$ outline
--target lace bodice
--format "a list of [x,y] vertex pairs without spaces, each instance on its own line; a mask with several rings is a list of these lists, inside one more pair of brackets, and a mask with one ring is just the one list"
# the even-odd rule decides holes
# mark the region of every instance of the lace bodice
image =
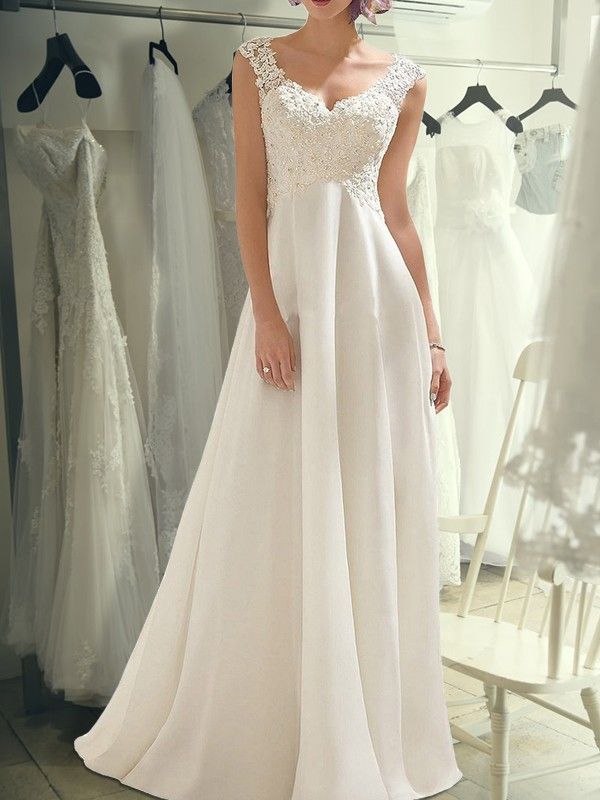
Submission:
[[229,86],[224,78],[216,86],[206,93],[193,109],[192,114],[199,140],[212,194],[213,209],[217,218],[235,221],[235,166],[231,108]]
[[292,194],[320,181],[340,182],[363,205],[370,207],[383,217],[377,190],[377,181],[380,165],[392,137],[404,98],[417,79],[425,76],[422,68],[405,57],[396,54],[385,73],[363,92],[338,100],[330,110],[321,98],[287,77],[278,64],[271,43],[271,37],[257,37],[243,43],[237,50],[250,61],[256,75],[266,151],[268,179],[268,212],[271,213],[279,197]]
[[[93,305],[99,315],[113,318],[113,304],[109,276],[105,261],[105,250],[96,215],[96,205],[106,183],[107,156],[104,149],[93,136],[88,126],[84,123],[77,128],[52,128],[44,124],[17,127],[15,145],[17,159],[23,171],[42,194],[54,251],[52,258],[60,291],[61,311],[61,337],[74,341],[82,332],[89,307]],[[45,326],[49,305],[54,301],[56,290],[48,269],[35,274],[32,314],[40,330]]]

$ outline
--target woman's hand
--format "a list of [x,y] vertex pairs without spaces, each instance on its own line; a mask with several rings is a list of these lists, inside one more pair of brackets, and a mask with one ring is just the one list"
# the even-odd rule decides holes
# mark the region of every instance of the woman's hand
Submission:
[[[255,344],[256,368],[259,375],[266,382],[279,389],[295,390],[294,373],[296,369],[296,359],[294,343],[285,321],[278,315],[266,320],[256,320],[255,327]],[[270,367],[270,371],[264,372],[264,366]]]
[[436,414],[448,406],[451,386],[452,384],[446,360],[445,352],[437,348],[431,348],[432,360],[432,376],[430,390],[430,395],[435,398],[433,402]]

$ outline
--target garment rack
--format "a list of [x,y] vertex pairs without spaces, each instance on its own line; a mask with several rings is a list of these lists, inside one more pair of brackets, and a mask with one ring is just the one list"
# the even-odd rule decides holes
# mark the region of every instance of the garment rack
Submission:
[[[476,69],[482,65],[488,69],[543,73],[557,76],[563,74],[565,33],[568,10],[568,0],[553,0],[553,26],[551,56],[550,63],[509,62],[496,60],[483,62],[477,59],[457,59],[407,55],[422,65]],[[245,25],[250,28],[297,29],[304,23],[303,19],[228,11],[209,11],[171,8],[160,6],[162,20],[194,22],[236,26]],[[159,18],[159,7],[110,2],[103,0],[55,0],[54,5],[56,11],[83,13],[136,18],[155,19]],[[379,25],[370,25],[365,31],[369,36],[394,37],[395,33],[393,26]],[[52,0],[19,0],[20,8],[52,10]]]
[[[4,139],[0,136],[0,230],[7,233],[0,237],[0,365],[3,376],[4,406],[10,480],[13,485],[22,402],[19,349],[12,246],[10,240],[10,219],[6,181]],[[564,74],[566,27],[569,0],[554,0],[550,63],[537,63],[459,59],[424,56],[408,56],[423,65],[475,69],[482,66],[488,69],[550,74],[556,76]],[[56,11],[151,19],[159,19],[159,7],[97,0],[53,0],[19,0],[0,0],[0,11],[17,12],[22,8],[51,11],[54,5]],[[236,12],[195,10],[160,7],[162,18],[168,20],[274,29],[298,29],[303,23],[303,19]],[[25,712],[32,713],[44,710],[43,689],[41,678],[34,656],[27,656],[22,662],[22,676]],[[393,37],[395,32],[392,26],[370,24],[361,29],[369,36]],[[0,107],[0,134],[2,131],[2,112]]]

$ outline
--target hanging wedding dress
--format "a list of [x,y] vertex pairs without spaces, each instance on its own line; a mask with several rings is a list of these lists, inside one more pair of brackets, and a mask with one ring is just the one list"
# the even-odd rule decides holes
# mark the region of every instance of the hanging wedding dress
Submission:
[[[472,514],[482,512],[510,412],[516,387],[512,376],[517,357],[530,338],[535,301],[533,279],[511,225],[511,194],[515,168],[514,135],[505,124],[508,112],[490,113],[482,122],[466,123],[449,113],[441,118],[442,132],[437,138],[436,178],[438,201],[436,228],[436,246],[439,276],[441,321],[448,350],[448,361],[453,380],[453,402],[461,466],[461,513]],[[487,547],[486,561],[504,563],[509,549],[514,521],[512,504],[501,498]]]
[[227,333],[220,326],[217,252],[209,193],[196,135],[186,98],[178,77],[165,63],[158,59],[155,64],[148,64],[143,75],[138,156],[150,270],[150,330],[148,352],[148,426],[147,457],[154,482],[160,569],[164,571],[184,505],[201,457],[213,416],[223,377],[224,352],[228,354]]
[[[407,191],[410,212],[422,245],[427,271],[428,282],[436,315],[440,318],[439,305],[438,278],[436,260],[432,204],[426,160],[422,154],[415,154],[410,164]],[[445,516],[457,515],[459,511],[460,485],[460,465],[453,410],[451,405],[436,417],[437,451],[437,470],[438,514]],[[440,540],[440,585],[460,585],[460,541],[457,535],[441,535]]]
[[541,559],[551,559],[563,563],[574,578],[596,582],[600,581],[600,413],[598,403],[598,364],[600,360],[600,281],[598,271],[600,260],[600,227],[598,223],[597,200],[600,181],[600,157],[598,146],[600,71],[600,37],[597,37],[587,75],[558,217],[557,245],[551,267],[549,291],[543,302],[542,326],[548,342],[543,363],[545,373],[549,378],[545,391],[542,421],[535,426],[520,454],[509,464],[508,475],[519,482],[525,481],[532,495],[544,504],[544,517],[550,508],[545,526],[523,529],[517,552],[520,562],[537,568]]
[[106,153],[83,120],[80,127],[56,129],[43,124],[16,128],[16,153],[20,166],[44,196],[37,248],[31,316],[31,337],[14,496],[14,546],[6,637],[20,655],[35,653],[50,689],[64,691],[67,700],[103,706],[113,694],[158,588],[157,556],[153,513],[144,457],[141,417],[126,347],[113,301],[104,244],[95,209],[106,177]]
[[433,408],[429,401],[431,359],[423,309],[411,275],[384,220],[377,193],[378,169],[393,133],[404,96],[423,71],[400,55],[370,88],[327,109],[323,101],[286,77],[277,64],[270,37],[255,37],[238,48],[256,70],[267,156],[269,260],[276,298],[300,354],[295,392],[278,391],[257,376],[254,352],[254,322],[249,295],[244,305],[209,438],[156,599],[115,695],[91,731],[74,742],[87,767],[168,800],[379,800],[419,798],[443,791],[462,778],[454,757],[444,697],[439,645],[438,574]]
[[207,172],[214,216],[229,342],[227,355],[233,342],[245,298],[248,291],[248,285],[240,256],[235,214],[235,166],[231,98],[228,82],[224,78],[198,102],[192,113]]

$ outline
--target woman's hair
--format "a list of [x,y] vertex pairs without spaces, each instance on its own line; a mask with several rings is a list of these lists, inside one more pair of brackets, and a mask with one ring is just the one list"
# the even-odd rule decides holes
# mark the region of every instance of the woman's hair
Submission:
[[[352,23],[362,14],[370,21],[375,24],[376,20],[375,15],[392,9],[392,0],[352,0],[348,8],[349,12],[349,21]],[[303,0],[289,0],[290,5],[299,5]]]

